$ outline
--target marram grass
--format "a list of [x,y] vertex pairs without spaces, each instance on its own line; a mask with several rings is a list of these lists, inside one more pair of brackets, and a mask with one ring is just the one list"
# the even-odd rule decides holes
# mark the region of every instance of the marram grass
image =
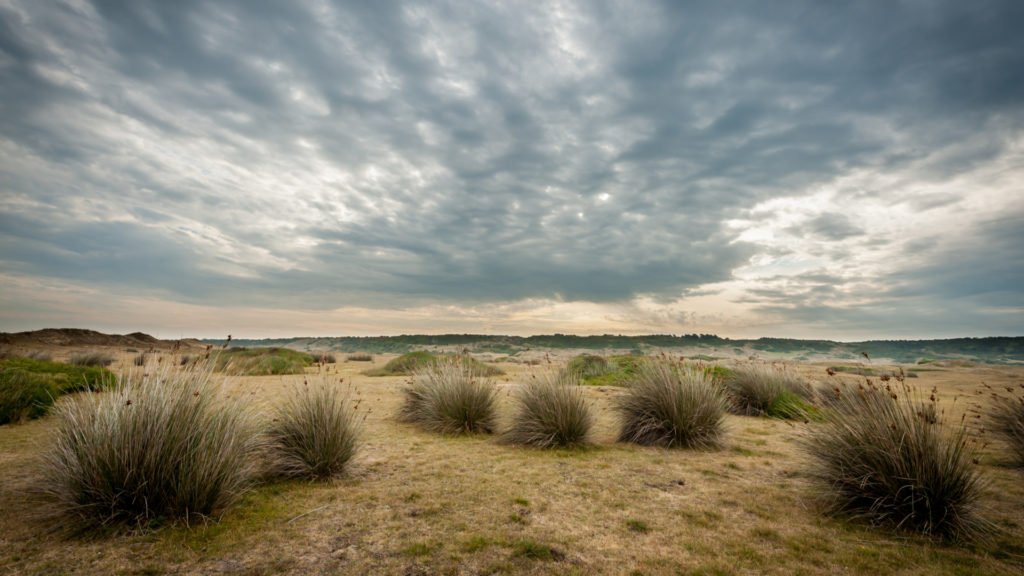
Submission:
[[669,447],[706,448],[719,446],[724,433],[724,420],[726,409],[726,399],[722,390],[705,371],[697,367],[663,359],[642,362],[631,380],[627,392],[619,398],[617,408],[621,418],[620,441]]
[[125,375],[110,393],[84,395],[57,407],[58,426],[43,461],[41,491],[65,525],[83,528],[112,525],[146,528],[160,523],[217,517],[237,501],[254,483],[260,436],[252,413],[243,397],[231,396],[212,379],[209,365],[179,369],[167,366],[148,375],[135,372]]
[[425,430],[444,434],[493,433],[496,425],[496,392],[492,382],[477,376],[474,366],[457,358],[441,358],[436,362],[428,364],[416,372],[404,392],[405,398],[398,417],[402,421],[414,424]]
[[304,384],[292,388],[283,402],[276,408],[268,432],[269,467],[271,477],[326,479],[343,473],[357,450],[360,430],[355,411],[356,406],[349,402],[347,395],[335,385],[323,382],[317,384]]
[[880,387],[871,383],[852,389],[842,390],[832,399],[826,422],[811,429],[802,443],[811,461],[809,472],[828,511],[868,522],[953,540],[968,540],[987,532],[990,526],[978,509],[984,483],[974,463],[975,455],[963,419],[953,426],[947,423],[934,393],[926,400],[902,381]]
[[594,423],[592,412],[584,397],[583,390],[580,385],[580,374],[575,371],[564,370],[558,373],[542,373],[525,383],[515,394],[516,409],[511,426],[503,435],[504,440],[510,443],[544,448],[582,446],[588,444]]

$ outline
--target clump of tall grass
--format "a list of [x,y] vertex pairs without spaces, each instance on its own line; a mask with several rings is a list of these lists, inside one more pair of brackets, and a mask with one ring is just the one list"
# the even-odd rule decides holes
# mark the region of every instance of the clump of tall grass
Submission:
[[958,425],[947,426],[934,393],[926,401],[901,380],[881,387],[870,382],[855,389],[840,390],[831,401],[833,407],[823,425],[812,430],[801,442],[812,462],[810,472],[830,512],[865,520],[873,524],[890,526],[953,540],[966,540],[986,531],[990,525],[978,514],[978,504],[983,488],[983,482],[973,462],[975,455],[962,417]]
[[260,434],[248,406],[241,397],[230,397],[211,377],[209,366],[175,371],[168,366],[151,374],[130,373],[122,377],[115,389],[108,394],[87,396],[58,406],[59,424],[43,463],[41,489],[65,524],[83,528],[117,524],[145,528],[160,522],[215,517],[237,501],[253,485]]
[[570,446],[581,446],[587,444],[594,422],[593,415],[584,397],[578,372],[563,371],[556,374],[544,373],[530,380],[518,392],[515,397],[517,407],[511,428],[505,432],[504,439],[510,443],[528,445],[543,448]]
[[24,357],[33,360],[48,362],[53,362],[53,355],[47,351],[41,350],[33,350],[24,354]]
[[618,440],[648,445],[701,448],[718,446],[724,433],[724,420],[726,408],[726,399],[721,389],[703,369],[659,358],[641,363],[632,378],[627,392],[619,398],[617,409],[623,422]]
[[738,364],[728,372],[723,380],[729,397],[731,410],[742,415],[763,415],[780,418],[805,418],[815,410],[808,402],[814,398],[814,391],[812,386],[795,372],[763,363]]
[[1010,398],[997,397],[998,402],[994,406],[991,415],[991,429],[1007,446],[1011,452],[1014,465],[1024,467],[1024,395]]
[[353,362],[373,362],[374,357],[370,354],[359,353],[361,354],[351,354],[346,357],[346,361]]
[[134,357],[133,362],[134,366],[145,366],[147,361],[147,353],[140,353]]
[[341,473],[357,451],[360,429],[354,406],[349,403],[347,395],[337,388],[323,382],[316,385],[306,383],[291,390],[284,402],[274,410],[274,417],[267,434],[270,458],[269,473],[273,477],[294,478],[326,479]]
[[92,366],[105,367],[109,366],[115,361],[112,355],[99,351],[84,351],[72,354],[69,358],[69,363],[78,366]]
[[472,365],[457,358],[443,358],[416,371],[404,393],[404,402],[400,410],[399,420],[415,424],[426,430],[445,434],[490,433],[494,431],[496,420],[496,393],[493,383],[477,376]]

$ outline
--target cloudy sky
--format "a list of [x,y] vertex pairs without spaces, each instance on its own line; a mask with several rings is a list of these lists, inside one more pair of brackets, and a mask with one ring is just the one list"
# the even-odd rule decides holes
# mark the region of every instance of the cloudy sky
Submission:
[[691,2],[420,2],[0,0],[0,331],[72,326],[119,332],[142,330],[164,337],[441,333],[714,333],[735,337],[936,337],[1024,335],[1024,1]]

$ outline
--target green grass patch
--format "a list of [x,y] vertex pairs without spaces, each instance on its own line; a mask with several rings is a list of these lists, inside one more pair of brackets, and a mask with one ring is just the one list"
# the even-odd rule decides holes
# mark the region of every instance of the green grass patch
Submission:
[[487,377],[505,374],[499,368],[486,364],[466,355],[451,355],[447,354],[437,355],[424,351],[416,351],[403,354],[387,362],[383,367],[365,371],[364,374],[368,376],[394,376],[411,375],[418,371],[437,365],[440,361],[455,359],[468,365],[474,376]]
[[222,351],[218,354],[215,361],[215,370],[235,375],[251,376],[301,374],[305,372],[306,367],[313,365],[317,360],[311,355],[306,353],[284,348],[233,348]]
[[630,519],[626,521],[626,525],[627,529],[633,532],[642,533],[647,533],[651,530],[648,524],[641,520],[634,519]]
[[[645,361],[645,357],[632,355],[613,355],[606,358],[606,368],[603,373],[588,376],[584,375],[582,381],[584,385],[605,386],[627,386],[629,381],[637,372],[641,364]],[[570,369],[573,362],[570,362]]]
[[564,553],[549,545],[545,544],[529,539],[521,539],[513,542],[511,546],[514,557],[526,558],[536,560],[549,560],[558,561],[565,557]]
[[117,380],[113,373],[103,367],[77,366],[49,361],[26,358],[10,358],[0,361],[0,425],[15,422],[38,418],[46,414],[49,409],[61,394],[90,389],[106,388]]

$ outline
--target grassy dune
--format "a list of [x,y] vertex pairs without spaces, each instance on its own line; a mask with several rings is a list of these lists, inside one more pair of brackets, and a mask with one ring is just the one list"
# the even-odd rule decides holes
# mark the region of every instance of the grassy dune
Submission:
[[[824,424],[728,414],[720,447],[713,450],[672,450],[618,443],[619,423],[614,407],[623,387],[581,386],[595,417],[591,448],[540,450],[507,444],[492,436],[443,436],[397,421],[407,377],[364,377],[365,362],[307,368],[307,375],[319,370],[330,382],[343,377],[361,416],[363,445],[339,478],[331,482],[277,481],[261,484],[216,522],[175,525],[144,533],[69,539],[48,533],[45,524],[33,518],[36,504],[23,496],[38,480],[34,464],[57,422],[50,417],[0,429],[0,574],[243,574],[484,573],[507,574],[1019,574],[1024,568],[1024,478],[1001,443],[989,442],[979,453],[979,469],[987,481],[980,504],[997,531],[981,542],[953,545],[931,538],[828,515],[815,497],[808,461],[799,448],[801,439]],[[922,373],[912,384],[937,393],[955,421],[959,412],[988,414],[989,398],[983,385],[1014,388],[1024,381],[1024,368],[984,366]],[[268,409],[301,384],[303,375],[229,376],[229,385]],[[507,375],[496,379],[499,430],[507,429],[515,412],[514,394],[537,368],[509,364]],[[822,365],[797,368],[810,380],[857,382],[854,375],[827,376]],[[382,367],[393,355],[374,359],[373,368]]]

